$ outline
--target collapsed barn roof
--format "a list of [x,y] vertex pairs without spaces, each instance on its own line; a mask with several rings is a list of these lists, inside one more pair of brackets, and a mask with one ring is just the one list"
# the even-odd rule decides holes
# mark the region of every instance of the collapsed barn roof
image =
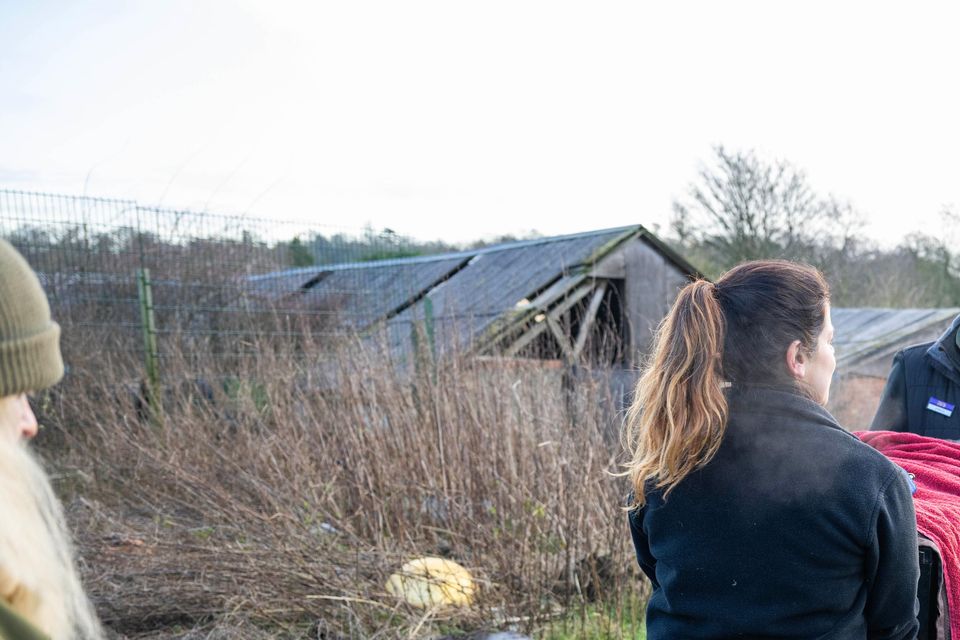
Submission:
[[[250,278],[254,293],[276,299],[295,298],[312,309],[330,309],[340,327],[367,333],[386,328],[385,337],[391,352],[407,351],[415,325],[427,325],[436,350],[457,350],[475,353],[516,353],[536,336],[549,330],[556,334],[559,317],[580,302],[595,314],[612,278],[624,278],[627,246],[643,245],[632,250],[651,280],[664,280],[663,272],[670,271],[667,280],[646,286],[658,302],[648,315],[659,320],[663,313],[661,299],[671,300],[676,291],[669,286],[699,272],[642,225],[631,226],[515,242],[466,251],[421,257],[298,268]],[[569,335],[563,350],[573,353],[583,341]]]

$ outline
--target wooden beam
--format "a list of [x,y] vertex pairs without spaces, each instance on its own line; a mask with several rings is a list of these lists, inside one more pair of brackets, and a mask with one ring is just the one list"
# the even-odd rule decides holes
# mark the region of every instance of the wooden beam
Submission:
[[[566,294],[577,289],[583,282],[587,276],[581,273],[561,277],[545,290],[531,300],[524,306],[508,310],[505,315],[493,323],[483,336],[476,341],[472,350],[475,353],[483,353],[491,351],[502,339],[521,326],[529,322],[533,317],[549,308]],[[543,327],[534,337],[547,328]]]
[[554,318],[552,314],[548,314],[546,318],[546,322],[558,343],[567,361],[573,361],[573,346],[564,331],[558,320]]
[[529,344],[548,328],[546,322],[541,322],[534,325],[519,337],[504,351],[504,355],[512,357],[517,355],[516,354]]
[[605,281],[600,281],[599,285],[595,288],[591,301],[581,322],[577,338],[572,351],[572,357],[573,361],[578,361],[591,331],[597,314],[605,294],[607,285]]
[[583,274],[568,275],[561,278],[530,301],[531,306],[543,309],[549,308],[554,303],[563,298],[563,294],[569,291],[573,291],[577,287],[583,284],[587,276]]
[[[573,290],[571,294],[551,310],[542,312],[546,315],[553,315],[557,321],[567,311],[592,291],[596,283],[589,282]],[[549,328],[545,321],[534,325],[528,330],[521,335],[504,350],[504,355],[510,356],[514,356],[521,350],[529,344],[538,336]]]

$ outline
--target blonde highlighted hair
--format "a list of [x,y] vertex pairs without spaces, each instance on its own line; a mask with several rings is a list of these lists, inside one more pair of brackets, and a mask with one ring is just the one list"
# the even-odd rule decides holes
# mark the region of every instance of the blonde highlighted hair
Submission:
[[812,353],[825,320],[830,290],[820,271],[808,265],[772,260],[742,263],[724,274],[715,284],[701,279],[684,286],[656,333],[651,356],[639,380],[624,424],[623,441],[628,458],[625,467],[633,488],[633,508],[643,507],[649,490],[663,490],[664,498],[688,475],[709,462],[719,449],[726,428],[728,409],[724,387],[730,384],[796,384],[786,369],[785,352],[795,339],[806,352]]
[[23,443],[0,438],[0,595],[12,609],[53,640],[93,640],[103,638],[103,633],[92,607],[82,588],[75,564],[73,551],[61,506],[41,465]]

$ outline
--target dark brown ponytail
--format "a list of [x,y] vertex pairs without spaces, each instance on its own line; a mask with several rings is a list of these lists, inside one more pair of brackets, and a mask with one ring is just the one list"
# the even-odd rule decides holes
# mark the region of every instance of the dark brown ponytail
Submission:
[[825,320],[830,291],[823,276],[814,267],[783,261],[757,261],[744,263],[725,273],[715,284],[700,279],[684,287],[656,333],[652,355],[640,379],[624,427],[624,445],[630,458],[625,465],[634,489],[634,508],[645,504],[645,492],[651,485],[668,493],[691,472],[709,462],[718,450],[726,427],[728,409],[723,387],[729,384],[796,384],[786,369],[785,353],[789,345],[798,339],[803,349],[812,353]]
[[646,481],[654,480],[657,487],[671,489],[692,471],[712,458],[720,444],[726,423],[727,405],[722,389],[721,354],[724,342],[725,326],[722,310],[717,300],[715,286],[707,280],[698,280],[684,287],[656,334],[653,356],[637,385],[635,397],[626,420],[625,444],[633,457],[626,465],[634,488],[636,506],[643,506]]

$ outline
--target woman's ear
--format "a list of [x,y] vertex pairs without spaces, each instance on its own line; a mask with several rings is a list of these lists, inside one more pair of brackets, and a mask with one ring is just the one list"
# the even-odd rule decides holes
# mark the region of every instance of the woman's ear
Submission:
[[800,340],[794,340],[788,347],[786,354],[786,360],[787,368],[793,378],[801,380],[805,377],[805,358],[802,351]]

